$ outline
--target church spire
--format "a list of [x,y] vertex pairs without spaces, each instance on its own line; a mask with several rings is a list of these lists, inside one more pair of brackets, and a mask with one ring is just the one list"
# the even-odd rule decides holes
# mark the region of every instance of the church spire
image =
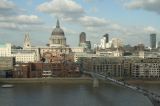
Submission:
[[29,33],[27,33],[25,34],[24,43],[24,48],[30,48],[31,46],[29,35]]
[[58,20],[57,18],[57,21],[56,28],[60,28],[59,18]]

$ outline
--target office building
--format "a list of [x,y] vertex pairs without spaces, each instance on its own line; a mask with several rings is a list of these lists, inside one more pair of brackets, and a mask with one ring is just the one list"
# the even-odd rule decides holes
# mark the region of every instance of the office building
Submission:
[[151,49],[156,49],[156,34],[150,34],[150,45]]
[[106,41],[107,44],[109,41],[109,34],[106,34],[102,37],[105,37]]
[[81,32],[80,35],[79,42],[79,46],[81,43],[85,43],[86,41],[86,33],[85,32]]

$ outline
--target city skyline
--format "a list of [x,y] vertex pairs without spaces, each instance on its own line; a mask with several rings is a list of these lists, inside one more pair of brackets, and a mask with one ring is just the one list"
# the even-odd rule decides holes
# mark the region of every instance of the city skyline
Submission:
[[24,36],[26,32],[29,32],[32,45],[44,45],[49,42],[49,38],[53,29],[56,25],[57,18],[60,20],[61,26],[64,31],[65,35],[67,39],[67,43],[71,46],[78,46],[79,36],[81,32],[85,32],[88,40],[92,41],[92,45],[99,42],[100,38],[102,38],[105,33],[109,33],[109,38],[115,38],[113,37],[121,38],[125,44],[130,44],[135,45],[139,43],[143,43],[148,46],[150,45],[149,37],[150,33],[157,33],[157,41],[160,41],[159,31],[160,27],[160,23],[158,20],[160,17],[160,13],[159,9],[160,5],[160,1],[156,0],[140,0],[142,1],[136,0],[35,0],[20,0],[22,1],[14,0],[2,0],[0,4],[0,22],[1,20],[0,29],[0,34],[1,38],[0,41],[1,43],[10,42],[17,45],[23,45]]

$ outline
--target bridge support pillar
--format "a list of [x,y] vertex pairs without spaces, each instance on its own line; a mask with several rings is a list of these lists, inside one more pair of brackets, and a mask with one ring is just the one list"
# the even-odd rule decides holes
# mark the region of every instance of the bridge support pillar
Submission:
[[99,80],[96,78],[94,78],[93,81],[93,87],[95,88],[99,87]]

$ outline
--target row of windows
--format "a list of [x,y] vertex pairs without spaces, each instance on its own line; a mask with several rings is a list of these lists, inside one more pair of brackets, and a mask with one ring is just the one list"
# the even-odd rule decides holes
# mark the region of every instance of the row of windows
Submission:
[[32,56],[28,57],[15,57],[18,58],[35,58]]
[[30,56],[32,57],[16,57],[16,60],[22,60],[26,61],[30,60],[34,60],[34,57]]
[[12,55],[9,53],[2,53],[1,51],[0,55]]

